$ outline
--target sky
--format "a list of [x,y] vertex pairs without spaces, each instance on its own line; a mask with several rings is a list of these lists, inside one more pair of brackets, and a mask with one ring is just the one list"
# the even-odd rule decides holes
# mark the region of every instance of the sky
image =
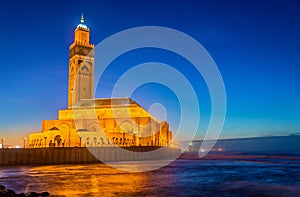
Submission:
[[[58,110],[67,108],[67,95],[69,46],[73,41],[73,32],[80,21],[80,14],[84,12],[85,24],[91,29],[91,42],[96,45],[111,35],[130,28],[142,26],[161,26],[176,29],[190,36],[202,44],[214,60],[222,76],[226,90],[227,104],[226,120],[220,138],[236,138],[256,136],[287,135],[300,132],[300,58],[300,5],[299,1],[262,1],[250,0],[239,1],[159,0],[126,1],[122,0],[92,1],[17,1],[1,1],[0,12],[1,20],[0,43],[1,71],[0,138],[5,138],[5,143],[13,145],[22,144],[22,139],[32,132],[41,131],[41,121],[45,119],[56,119]],[[171,65],[185,75],[195,89],[201,111],[200,128],[196,136],[199,140],[203,137],[210,115],[210,99],[207,87],[203,79],[187,60],[172,52],[160,49],[147,48],[128,52],[118,57],[110,66],[101,80],[103,85],[96,90],[96,97],[109,97],[112,86],[122,74],[135,65],[147,62],[160,62]],[[180,121],[180,105],[175,93],[170,88],[152,82],[137,88],[131,97],[147,110],[154,102],[163,104],[167,112],[167,119],[172,130],[176,130]],[[157,109],[153,114],[161,118],[161,110]]]

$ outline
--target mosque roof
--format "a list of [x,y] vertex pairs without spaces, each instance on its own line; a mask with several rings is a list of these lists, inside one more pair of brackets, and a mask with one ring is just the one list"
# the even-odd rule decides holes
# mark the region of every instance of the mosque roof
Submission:
[[135,105],[139,106],[139,104],[135,102],[135,101],[130,98],[99,98],[95,99],[82,99],[73,106],[73,108],[96,107],[106,106],[108,105],[113,106],[117,106],[121,105],[126,106],[131,105]]

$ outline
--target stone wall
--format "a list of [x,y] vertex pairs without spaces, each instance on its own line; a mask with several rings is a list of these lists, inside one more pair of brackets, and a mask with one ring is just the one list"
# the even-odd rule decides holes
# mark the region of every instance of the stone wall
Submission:
[[[180,149],[170,148],[165,147],[161,148],[157,147],[130,147],[124,148],[136,154],[129,154],[121,148],[113,147],[104,147],[90,148],[89,147],[90,151],[84,147],[66,147],[64,148],[40,148],[18,149],[0,149],[0,166],[15,165],[40,165],[63,164],[72,164],[91,163],[95,163],[100,162],[91,152],[96,152],[101,155],[102,160],[109,161],[124,161],[145,160],[166,159],[173,156],[180,156]],[[157,150],[157,154],[151,154],[146,151],[152,151]],[[145,155],[144,152],[147,152]]]

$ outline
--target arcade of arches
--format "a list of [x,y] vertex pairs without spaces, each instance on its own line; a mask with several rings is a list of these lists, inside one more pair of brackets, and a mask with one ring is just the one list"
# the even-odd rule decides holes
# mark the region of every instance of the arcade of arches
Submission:
[[84,100],[80,101],[77,106],[70,109],[59,110],[58,120],[44,120],[42,123],[42,132],[29,134],[29,146],[33,148],[51,147],[90,146],[96,147],[101,146],[112,146],[116,145],[121,146],[165,146],[172,140],[172,134],[169,130],[169,126],[167,122],[163,121],[157,121],[154,117],[141,107],[134,101],[128,98],[122,98],[118,99],[106,99]]

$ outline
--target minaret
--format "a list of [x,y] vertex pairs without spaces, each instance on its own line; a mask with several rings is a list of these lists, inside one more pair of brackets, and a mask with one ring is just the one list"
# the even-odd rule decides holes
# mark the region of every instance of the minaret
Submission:
[[88,27],[84,23],[84,17],[82,13],[81,18],[81,23],[77,27],[74,32],[74,41],[69,48],[70,52],[69,63],[69,74],[68,97],[68,108],[72,107],[72,105],[76,103],[82,99],[93,99],[94,95],[94,54],[93,50],[95,45],[90,44],[90,31]]

